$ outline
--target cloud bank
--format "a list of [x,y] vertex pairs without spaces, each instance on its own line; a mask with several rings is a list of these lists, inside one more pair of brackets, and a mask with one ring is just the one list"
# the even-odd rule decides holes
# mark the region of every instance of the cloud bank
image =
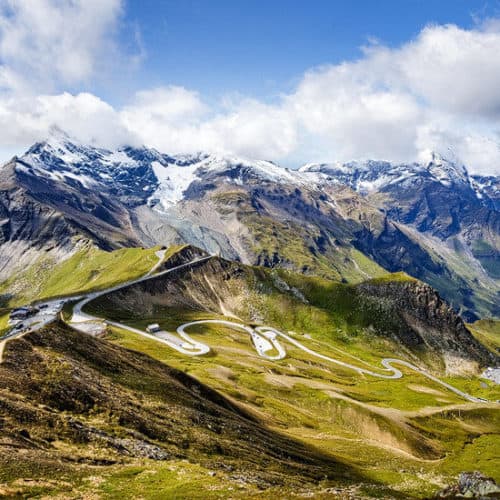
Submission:
[[493,19],[469,30],[452,25],[435,25],[424,28],[415,39],[395,48],[376,43],[364,47],[360,59],[310,69],[299,80],[295,88],[272,104],[244,97],[234,99],[222,95],[218,104],[210,106],[196,90],[169,85],[137,91],[123,106],[116,108],[92,93],[81,91],[109,60],[119,60],[123,64],[133,64],[132,60],[121,53],[115,35],[123,7],[121,0],[7,0],[0,8],[0,126],[3,132],[1,147],[6,150],[44,138],[53,124],[83,141],[109,147],[125,144],[145,144],[170,153],[199,151],[224,152],[297,165],[304,161],[325,161],[370,158],[404,161],[415,161],[423,150],[430,149],[446,154],[449,149],[474,172],[500,173],[500,22]]

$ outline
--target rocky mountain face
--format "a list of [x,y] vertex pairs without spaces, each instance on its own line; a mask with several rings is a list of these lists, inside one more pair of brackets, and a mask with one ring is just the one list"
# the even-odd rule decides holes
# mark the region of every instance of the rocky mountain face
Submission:
[[[300,170],[304,172],[316,172],[324,175],[333,182],[342,182],[364,196],[368,203],[381,209],[389,220],[395,222],[392,228],[385,227],[381,234],[371,233],[372,239],[366,232],[361,237],[359,243],[362,249],[387,269],[395,271],[399,268],[436,286],[456,307],[461,303],[473,319],[473,311],[484,310],[498,316],[500,264],[500,212],[498,208],[500,185],[498,177],[469,176],[466,168],[458,163],[449,161],[435,153],[429,153],[423,164],[397,165],[386,162],[367,162],[342,165],[308,165]],[[399,239],[398,231],[406,234],[415,244],[414,250],[399,248],[400,252],[410,251],[401,260],[391,254],[394,249],[393,242]],[[485,303],[484,291],[488,296]]]
[[425,353],[433,352],[439,354],[447,373],[451,373],[462,370],[467,372],[467,364],[471,362],[484,366],[497,363],[497,358],[472,336],[465,326],[463,321],[432,287],[424,283],[413,280],[380,282],[374,280],[359,284],[356,288],[356,295],[361,298],[358,302],[359,309],[370,309],[373,315],[373,324],[382,332],[390,331],[397,339],[415,351]]
[[467,318],[499,315],[500,272],[499,268],[500,228],[498,177],[469,176],[465,168],[432,154],[421,164],[404,165],[376,162],[306,166],[298,171],[287,170],[267,161],[252,161],[206,154],[169,156],[150,149],[125,147],[115,152],[79,144],[60,134],[43,143],[36,144],[23,155],[3,166],[0,171],[0,210],[2,214],[2,244],[0,248],[0,272],[4,278],[15,270],[15,263],[24,266],[32,264],[43,251],[63,259],[85,240],[105,249],[141,245],[190,243],[210,252],[250,264],[284,268],[349,282],[358,282],[391,271],[403,271],[431,284]]

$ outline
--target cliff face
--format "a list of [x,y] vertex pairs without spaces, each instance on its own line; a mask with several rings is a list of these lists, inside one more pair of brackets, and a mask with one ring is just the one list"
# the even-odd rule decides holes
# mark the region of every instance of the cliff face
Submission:
[[191,245],[183,245],[169,257],[167,257],[158,270],[158,272],[188,263],[201,258],[207,257],[208,255],[205,251]]
[[496,357],[474,338],[467,329],[463,321],[432,287],[419,281],[411,280],[381,282],[376,280],[357,285],[358,301],[369,304],[374,313],[374,324],[380,332],[386,331],[395,336],[404,344],[414,350],[442,353],[447,372],[452,373],[463,371],[467,364],[471,362],[470,369],[474,371],[474,365],[485,366],[497,362]]
[[[500,317],[498,295],[500,291],[500,220],[495,192],[496,178],[470,178],[464,169],[435,156],[425,165],[393,165],[386,162],[370,162],[366,165],[350,164],[340,170],[327,165],[311,166],[300,171],[289,171],[271,163],[203,154],[174,157],[153,150],[128,148],[112,152],[73,142],[62,136],[35,145],[23,155],[0,168],[0,246],[0,276],[12,274],[19,256],[23,267],[45,251],[48,234],[52,230],[54,243],[46,246],[72,249],[74,239],[85,239],[106,250],[124,247],[182,244],[188,243],[228,258],[254,265],[293,270],[303,274],[356,283],[383,273],[403,271],[436,287],[447,301],[470,322],[482,317]],[[47,231],[36,230],[35,225],[47,227]]]

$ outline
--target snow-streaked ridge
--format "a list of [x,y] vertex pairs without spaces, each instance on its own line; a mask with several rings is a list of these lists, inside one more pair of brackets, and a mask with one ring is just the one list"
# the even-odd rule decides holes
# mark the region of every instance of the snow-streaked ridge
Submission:
[[423,176],[450,187],[454,184],[465,183],[469,184],[470,180],[466,168],[460,162],[448,160],[436,152],[426,151],[421,154],[419,162],[409,163],[392,163],[387,161],[367,160],[342,163],[338,162],[332,163],[308,163],[298,170],[304,174],[311,173],[322,174],[325,180],[331,180],[348,185],[353,189],[363,194],[367,194],[377,191],[394,184],[402,184],[409,185],[415,179]]
[[185,199],[186,194],[193,183],[201,183],[210,176],[214,182],[223,182],[241,185],[258,182],[304,186],[321,189],[324,185],[339,184],[346,185],[362,194],[368,194],[393,185],[409,188],[420,178],[425,178],[449,187],[460,184],[466,184],[475,191],[478,199],[495,196],[499,184],[498,177],[484,178],[468,175],[466,168],[450,153],[451,161],[432,151],[424,151],[416,163],[395,163],[373,160],[326,163],[309,163],[297,170],[283,168],[270,161],[249,159],[235,156],[204,153],[177,155],[168,155],[146,147],[137,148],[125,146],[112,151],[79,143],[58,130],[46,141],[35,144],[18,161],[16,169],[22,173],[72,185],[76,183],[87,189],[113,188],[115,193],[133,198],[135,203],[146,203],[158,210],[163,211]]
[[[300,172],[283,168],[271,162],[263,160],[251,160],[233,156],[226,156],[201,153],[197,155],[185,155],[174,157],[169,157],[164,163],[152,162],[152,168],[159,183],[157,188],[148,200],[149,204],[160,210],[166,209],[184,199],[184,195],[187,190],[194,182],[202,180],[207,174],[214,173],[220,175],[224,181],[240,185],[246,182],[249,175],[259,180],[269,182],[295,184],[307,182]],[[224,175],[231,173],[234,168],[239,169],[239,175]]]

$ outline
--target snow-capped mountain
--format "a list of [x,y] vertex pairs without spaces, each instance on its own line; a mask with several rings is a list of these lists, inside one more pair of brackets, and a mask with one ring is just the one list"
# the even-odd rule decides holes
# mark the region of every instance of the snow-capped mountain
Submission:
[[470,176],[462,164],[429,152],[419,163],[402,164],[374,161],[306,165],[297,171],[285,169],[271,162],[203,153],[188,155],[171,155],[147,148],[125,147],[112,151],[79,143],[60,133],[38,144],[0,168],[0,267],[5,277],[19,265],[25,266],[39,258],[41,252],[61,257],[71,254],[83,240],[105,249],[152,244],[190,243],[212,252],[253,264],[287,267],[304,272],[348,281],[364,279],[379,272],[403,270],[436,286],[457,307],[475,313],[500,314],[496,295],[500,290],[499,250],[500,244],[499,177]]
[[77,184],[86,189],[106,189],[121,197],[128,197],[130,202],[140,203],[146,201],[152,206],[166,209],[180,201],[191,184],[201,181],[208,176],[219,176],[235,184],[241,184],[252,179],[264,182],[303,184],[308,181],[295,171],[280,167],[272,162],[203,153],[172,156],[158,152],[156,149],[124,147],[114,151],[89,146],[72,140],[63,133],[58,133],[45,142],[35,144],[23,155],[17,159],[16,170],[25,174],[71,184]]
[[367,194],[383,190],[389,186],[400,185],[405,188],[411,188],[413,183],[419,183],[423,179],[440,183],[444,186],[449,187],[462,184],[469,184],[470,180],[465,166],[446,159],[437,153],[428,151],[422,157],[422,162],[418,163],[401,164],[384,161],[367,160],[359,162],[355,161],[346,163],[318,164],[308,164],[300,168],[300,172],[306,174],[312,172],[321,173],[329,180],[348,185],[353,189],[363,194]]
[[471,175],[471,184],[478,198],[482,199],[493,209],[500,211],[500,176],[489,176]]
[[181,201],[191,184],[202,181],[209,176],[218,176],[228,182],[240,184],[251,180],[283,184],[312,185],[339,184],[346,185],[363,195],[386,190],[390,187],[398,186],[403,189],[409,189],[424,182],[436,182],[445,187],[466,186],[474,190],[478,199],[484,199],[486,204],[493,204],[500,196],[499,177],[469,176],[466,167],[456,161],[451,161],[434,152],[429,151],[422,154],[420,163],[397,164],[385,161],[368,160],[343,163],[307,164],[297,170],[283,168],[270,161],[254,160],[203,153],[173,156],[159,152],[155,149],[124,147],[114,151],[92,147],[75,141],[59,131],[45,142],[37,143],[18,159],[17,170],[28,174],[68,183],[77,183],[88,190],[104,186],[118,196],[129,197],[129,202],[142,203],[145,199],[152,207],[167,208]]

